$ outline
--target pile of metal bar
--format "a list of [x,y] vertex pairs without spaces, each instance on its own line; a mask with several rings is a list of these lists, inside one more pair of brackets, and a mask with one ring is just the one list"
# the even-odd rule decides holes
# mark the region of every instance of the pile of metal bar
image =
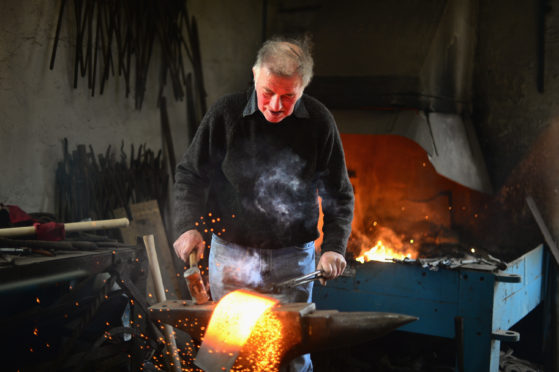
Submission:
[[[53,69],[67,1],[71,3],[75,27],[75,31],[69,30],[70,35],[75,34],[74,78],[73,87],[78,88],[78,74],[83,78],[87,77],[88,88],[94,97],[96,90],[101,95],[110,76],[122,76],[125,81],[125,93],[128,98],[133,82],[136,109],[141,109],[143,103],[151,57],[155,47],[161,56],[161,69],[159,95],[161,95],[168,76],[176,99],[183,100],[186,91],[187,98],[199,102],[202,115],[206,110],[206,95],[203,81],[197,24],[195,18],[188,15],[186,0],[170,0],[166,1],[148,0],[123,0],[115,1],[93,0],[61,0],[57,25],[49,69]],[[192,86],[190,74],[185,73],[184,61],[187,57],[190,62],[195,80],[196,92],[188,93],[188,88]],[[191,96],[197,94],[196,100]]]
[[165,159],[161,150],[156,154],[144,145],[140,145],[137,150],[131,144],[129,156],[125,153],[123,142],[120,149],[119,161],[109,145],[104,154],[95,154],[93,148],[89,145],[89,153],[84,145],[78,145],[76,150],[69,152],[67,139],[63,140],[63,160],[58,163],[55,179],[56,215],[58,221],[65,222],[78,221],[89,218],[94,219],[106,219],[115,217],[113,211],[117,208],[123,208],[127,211],[130,219],[129,204],[151,200],[166,201],[169,178]]

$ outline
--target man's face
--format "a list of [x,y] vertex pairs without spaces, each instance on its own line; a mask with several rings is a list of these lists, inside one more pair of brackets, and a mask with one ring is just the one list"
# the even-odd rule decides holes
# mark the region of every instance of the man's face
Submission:
[[272,73],[264,66],[258,69],[253,68],[253,72],[255,84],[255,89],[257,94],[258,108],[262,113],[268,122],[277,123],[293,113],[295,104],[302,95],[304,89],[301,78],[297,75],[290,77],[279,76]]

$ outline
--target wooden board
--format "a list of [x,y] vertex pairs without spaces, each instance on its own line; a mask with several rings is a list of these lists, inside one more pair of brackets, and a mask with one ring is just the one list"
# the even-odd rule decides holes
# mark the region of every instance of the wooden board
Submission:
[[[152,200],[130,205],[131,217],[130,226],[121,230],[124,243],[129,244],[137,244],[137,237],[153,234],[158,258],[166,294],[168,299],[182,299],[186,298],[187,289],[186,284],[181,271],[176,269],[173,256],[174,252],[170,248],[158,205],[157,200]],[[155,299],[152,281],[150,273],[148,281],[148,295],[147,299],[149,303],[156,303]],[[126,215],[124,208],[119,208],[114,211],[115,217],[125,217]]]

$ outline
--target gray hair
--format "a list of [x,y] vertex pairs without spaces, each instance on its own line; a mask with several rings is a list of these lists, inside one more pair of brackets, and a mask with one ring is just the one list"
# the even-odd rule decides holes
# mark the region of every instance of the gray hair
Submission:
[[256,61],[253,67],[258,69],[265,65],[273,74],[284,76],[292,76],[296,73],[301,77],[304,88],[310,83],[313,75],[313,59],[311,55],[311,51],[312,47],[310,37],[306,36],[302,39],[292,39],[276,37],[265,42],[258,52]]

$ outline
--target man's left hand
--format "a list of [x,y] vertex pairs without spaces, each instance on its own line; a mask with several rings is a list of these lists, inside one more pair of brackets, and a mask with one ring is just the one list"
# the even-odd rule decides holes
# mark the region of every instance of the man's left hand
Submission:
[[342,274],[346,266],[346,261],[343,255],[339,253],[331,251],[327,251],[322,254],[320,258],[317,266],[317,270],[323,270],[323,278],[319,279],[322,285],[326,285],[326,280],[335,278]]

